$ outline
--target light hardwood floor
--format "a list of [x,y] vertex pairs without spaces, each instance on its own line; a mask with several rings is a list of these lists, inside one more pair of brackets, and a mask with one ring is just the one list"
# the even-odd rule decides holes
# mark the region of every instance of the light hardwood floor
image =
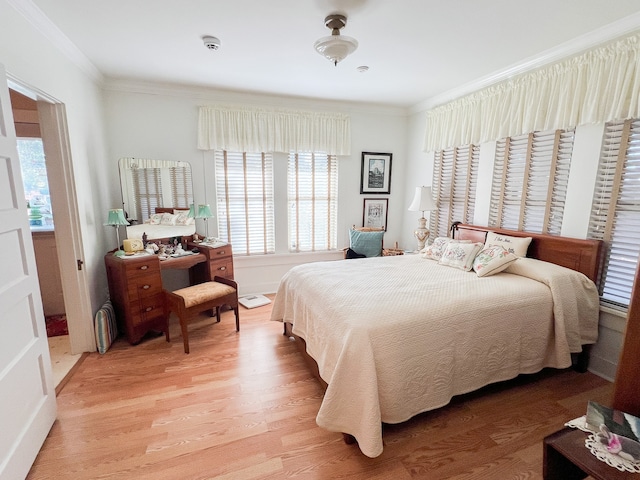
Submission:
[[613,388],[610,383],[592,374],[548,370],[456,398],[446,407],[419,415],[405,424],[384,426],[384,453],[373,460],[362,455],[356,445],[345,445],[340,434],[321,429],[314,422],[324,392],[309,372],[294,343],[282,335],[282,323],[269,321],[270,305],[251,310],[241,309],[241,331],[235,332],[232,312],[224,312],[221,324],[204,317],[190,327],[191,354],[185,356],[176,318],[172,318],[172,342],[168,344],[163,337],[149,339],[134,347],[119,338],[106,355],[90,354],[78,368],[58,396],[58,417],[27,479],[285,479],[481,479],[542,479],[542,438],[563,426],[564,422],[584,414],[588,399],[608,403]]

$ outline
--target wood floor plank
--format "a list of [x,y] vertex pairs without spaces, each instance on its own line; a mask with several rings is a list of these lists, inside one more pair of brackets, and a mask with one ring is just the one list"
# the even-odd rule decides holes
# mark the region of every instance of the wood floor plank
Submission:
[[236,332],[232,312],[224,312],[220,323],[204,315],[190,325],[190,355],[184,354],[178,320],[171,318],[171,344],[162,337],[149,337],[136,347],[119,338],[105,355],[89,354],[58,395],[58,417],[27,479],[151,479],[155,480],[228,479],[266,480],[279,479],[328,479],[341,478],[385,480],[432,479],[542,479],[542,438],[584,413],[588,399],[607,404],[613,388],[609,382],[589,373],[547,370],[484,388],[477,392],[455,398],[444,408],[423,413],[399,425],[383,425],[385,451],[375,460],[362,455],[356,445],[345,445],[340,434],[320,429],[314,421],[324,393],[299,354],[296,344],[282,334],[282,324],[269,321],[270,305],[251,310],[241,309],[241,332]]

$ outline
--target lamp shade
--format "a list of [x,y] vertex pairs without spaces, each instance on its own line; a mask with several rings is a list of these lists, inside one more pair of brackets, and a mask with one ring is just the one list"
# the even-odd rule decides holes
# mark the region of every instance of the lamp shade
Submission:
[[191,204],[190,204],[188,213],[187,217],[190,218],[195,218],[196,216],[195,207],[193,203]]
[[431,187],[423,187],[416,187],[415,195],[413,200],[408,209],[410,211],[422,211],[420,212],[436,210],[438,208],[432,198],[432,194]]
[[331,61],[336,65],[345,58],[356,50],[358,46],[358,42],[351,37],[339,35],[331,35],[320,38],[315,42],[314,47],[318,53]]
[[200,204],[198,207],[198,212],[196,218],[209,218],[213,217],[209,204]]
[[123,209],[110,209],[108,213],[108,217],[106,225],[116,226],[121,225],[130,225],[128,221],[125,218]]

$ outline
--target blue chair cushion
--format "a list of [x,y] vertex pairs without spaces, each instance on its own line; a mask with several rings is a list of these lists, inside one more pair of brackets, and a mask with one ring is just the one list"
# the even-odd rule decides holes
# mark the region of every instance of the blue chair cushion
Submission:
[[376,231],[360,231],[351,229],[349,233],[350,237],[350,247],[354,252],[367,257],[376,257],[382,255],[382,249],[384,230]]

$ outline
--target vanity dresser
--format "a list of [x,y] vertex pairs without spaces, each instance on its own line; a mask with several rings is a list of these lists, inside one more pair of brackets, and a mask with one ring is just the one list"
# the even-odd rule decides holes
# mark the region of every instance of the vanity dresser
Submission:
[[124,334],[129,343],[136,344],[150,331],[164,332],[168,340],[168,323],[164,311],[164,298],[161,271],[169,269],[189,269],[189,283],[192,285],[212,280],[217,275],[233,280],[233,261],[231,245],[194,243],[186,239],[183,243],[189,252],[196,247],[199,253],[173,257],[162,260],[157,255],[143,253],[127,256],[114,256],[112,251],[105,255],[105,261],[110,297],[116,313],[119,331]]

